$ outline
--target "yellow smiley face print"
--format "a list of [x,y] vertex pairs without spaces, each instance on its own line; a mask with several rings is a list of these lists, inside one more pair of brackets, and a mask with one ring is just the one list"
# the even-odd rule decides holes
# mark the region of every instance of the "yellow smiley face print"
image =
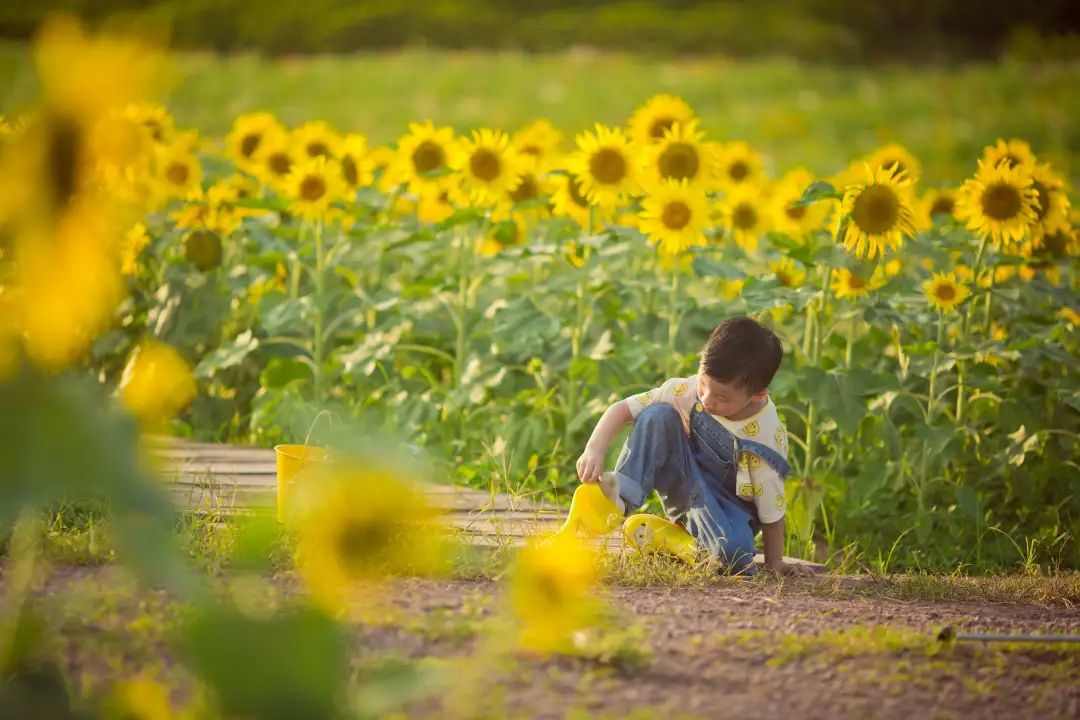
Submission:
[[647,391],[640,394],[636,397],[640,404],[644,405],[648,405],[652,402],[653,396],[652,391]]
[[787,442],[787,434],[786,430],[782,426],[776,430],[775,438],[777,445],[782,448],[786,446]]
[[698,413],[703,411],[703,404],[699,402],[695,404],[695,409]]
[[738,462],[738,466],[741,468],[748,468],[750,463],[750,458],[752,454],[748,451],[743,451],[739,453]]
[[688,388],[688,384],[684,382],[680,382],[674,386],[673,391],[674,396],[680,396],[686,392]]
[[747,435],[752,437],[758,434],[760,430],[760,424],[756,421],[752,421],[746,424],[743,429],[746,434]]
[[785,507],[785,497],[782,493],[777,495],[775,502],[775,508],[782,511]]
[[754,487],[749,483],[740,483],[737,488],[737,495],[746,498],[750,498],[754,496]]
[[760,484],[753,484],[753,493],[755,497],[761,497],[764,493],[764,486]]

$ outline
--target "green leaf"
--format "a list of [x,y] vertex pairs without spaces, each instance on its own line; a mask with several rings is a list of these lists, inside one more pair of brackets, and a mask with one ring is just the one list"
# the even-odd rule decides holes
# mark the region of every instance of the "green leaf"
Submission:
[[805,189],[803,195],[790,206],[795,207],[805,206],[826,199],[842,199],[843,195],[837,191],[830,182],[819,180],[814,182]]
[[259,342],[250,329],[236,337],[232,344],[218,349],[205,356],[195,369],[195,376],[201,378],[211,378],[221,370],[237,365],[259,346]]

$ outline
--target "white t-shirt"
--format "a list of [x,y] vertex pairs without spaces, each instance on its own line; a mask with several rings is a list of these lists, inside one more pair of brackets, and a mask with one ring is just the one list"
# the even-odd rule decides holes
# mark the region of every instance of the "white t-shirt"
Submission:
[[[736,481],[736,493],[741,499],[754,501],[760,523],[773,523],[783,518],[786,510],[784,483],[778,472],[768,462],[748,451],[743,451],[739,454]],[[755,441],[773,449],[782,457],[787,458],[788,441],[786,428],[772,401],[769,397],[763,408],[752,416],[737,421],[716,415],[712,416],[735,436]],[[700,402],[698,387],[698,375],[685,378],[671,378],[656,388],[624,399],[634,419],[647,405],[663,403],[673,406],[681,415],[685,432],[689,435],[689,420],[691,412]]]

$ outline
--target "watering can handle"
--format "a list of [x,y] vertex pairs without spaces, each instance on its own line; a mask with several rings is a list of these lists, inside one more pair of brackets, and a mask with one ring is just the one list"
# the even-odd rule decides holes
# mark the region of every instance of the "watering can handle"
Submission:
[[329,410],[323,409],[316,415],[309,427],[303,446],[304,447],[303,454],[306,457],[306,450],[309,444],[310,438],[316,424],[320,417],[326,415],[328,427],[332,427],[332,415]]

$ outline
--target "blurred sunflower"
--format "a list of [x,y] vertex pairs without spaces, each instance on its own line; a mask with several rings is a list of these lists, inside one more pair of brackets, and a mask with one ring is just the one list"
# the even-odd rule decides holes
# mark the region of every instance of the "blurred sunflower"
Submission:
[[675,123],[666,131],[661,139],[642,149],[642,184],[654,183],[664,180],[686,180],[690,187],[699,188],[709,191],[715,189],[717,164],[714,147],[703,142],[704,133],[698,131],[696,120],[685,123]]
[[955,189],[947,188],[929,189],[922,195],[917,204],[917,228],[927,230],[933,226],[935,219],[939,221],[944,218],[950,218],[955,217],[957,194]]
[[452,168],[459,165],[460,147],[452,129],[448,127],[436,128],[430,120],[422,124],[410,122],[408,134],[399,139],[394,159],[387,168],[386,181],[393,186],[407,184],[409,192],[418,196],[449,184]]
[[119,111],[114,111],[103,115],[94,122],[85,140],[85,150],[89,161],[93,162],[97,181],[110,190],[124,191],[123,187],[149,174],[151,170],[150,164],[153,157],[154,142],[150,131],[143,125]]
[[145,675],[119,681],[113,688],[110,695],[103,704],[103,720],[178,720],[183,716],[172,709],[169,688],[160,682]]
[[463,187],[474,203],[489,207],[500,201],[521,182],[521,171],[525,168],[516,151],[510,145],[510,138],[504,132],[485,128],[473,132],[470,138],[462,142],[462,152],[456,157],[452,167],[460,172]]
[[880,168],[887,170],[897,170],[899,174],[903,174],[913,183],[917,182],[922,174],[922,166],[918,159],[899,143],[889,143],[866,156],[861,162],[870,166],[871,170],[876,170]]
[[496,205],[492,218],[498,221],[505,220],[512,214],[519,214],[528,222],[534,222],[548,215],[549,207],[546,201],[550,193],[550,182],[546,177],[540,176],[530,169],[522,172],[519,176],[519,182]]
[[835,202],[820,201],[807,205],[793,206],[793,203],[800,199],[808,186],[814,182],[815,176],[804,168],[795,168],[786,173],[775,185],[770,196],[771,214],[776,230],[784,233],[797,240],[804,238],[809,234],[824,227],[830,212],[835,208]]
[[198,157],[188,149],[181,146],[158,146],[155,160],[156,176],[168,196],[173,197],[186,197],[201,188],[202,168]]
[[347,608],[348,600],[364,588],[354,586],[357,581],[368,583],[404,572],[430,573],[440,571],[445,560],[445,541],[438,513],[428,502],[412,478],[387,465],[345,460],[305,470],[304,482],[297,484],[290,505],[292,512],[288,519],[296,534],[296,559],[299,570],[315,602],[332,614],[339,614]]
[[609,221],[613,215],[613,209],[591,206],[584,193],[583,184],[574,176],[570,174],[558,175],[555,180],[556,190],[552,198],[552,211],[554,215],[572,218],[584,229],[590,229],[590,220],[596,225],[591,230],[598,230],[601,225]]
[[530,543],[519,552],[510,575],[510,605],[520,627],[519,644],[525,650],[542,653],[570,651],[574,633],[587,627],[596,620],[598,607],[593,595],[598,576],[594,551],[581,540],[570,534],[559,534],[545,541]]
[[759,238],[771,227],[770,208],[762,188],[757,185],[742,184],[732,188],[718,205],[718,210],[723,224],[739,246],[749,255],[757,251]]
[[131,355],[124,369],[118,388],[118,392],[125,406],[137,417],[146,430],[159,431],[194,399],[197,391],[195,379],[188,364],[175,349],[155,341],[148,341],[137,347]]
[[722,297],[730,302],[740,296],[745,284],[745,280],[740,278],[728,278],[721,281],[720,292]]
[[257,174],[260,165],[259,158],[260,149],[268,136],[273,136],[280,142],[287,137],[287,132],[273,114],[266,112],[258,112],[240,116],[236,118],[230,131],[226,138],[226,153],[237,165],[240,169]]
[[896,167],[871,169],[865,166],[865,183],[846,188],[841,211],[850,217],[843,239],[844,247],[855,257],[873,259],[884,256],[887,249],[894,250],[900,246],[905,236],[910,236],[914,231],[914,217],[909,205],[910,180]]
[[1017,246],[1027,239],[1038,217],[1038,193],[1034,186],[1030,165],[1017,165],[1010,167],[1004,162],[993,167],[980,161],[979,168],[974,177],[964,182],[958,198],[957,216],[966,222],[967,227],[981,237],[989,238],[996,244],[1007,247]]
[[658,248],[662,254],[678,254],[691,247],[705,243],[704,232],[709,223],[709,206],[704,190],[691,187],[686,180],[664,180],[654,185],[642,201],[640,228]]
[[145,128],[154,142],[164,144],[168,144],[173,140],[174,122],[172,117],[163,105],[151,103],[131,103],[123,109],[123,116]]
[[431,224],[440,223],[452,216],[454,212],[468,204],[468,196],[462,191],[459,183],[451,183],[439,188],[431,189],[419,198],[416,213],[418,218],[421,222]]
[[941,312],[950,312],[970,295],[970,291],[966,285],[958,281],[954,273],[934,273],[931,279],[926,281],[923,286],[928,301]]
[[888,276],[887,271],[883,265],[878,265],[869,277],[852,272],[849,268],[839,268],[834,271],[830,286],[836,298],[840,299],[849,298],[854,299],[865,296],[884,285],[887,281]]
[[982,164],[992,168],[1003,162],[1009,168],[1023,166],[1027,167],[1034,166],[1036,162],[1036,157],[1032,151],[1029,143],[1021,139],[1014,138],[1007,141],[999,138],[994,145],[986,146],[983,151],[981,160]]
[[326,156],[316,156],[297,165],[286,179],[286,191],[291,200],[290,211],[313,222],[324,221],[331,208],[332,203],[345,198],[346,185],[341,176],[339,166]]
[[542,118],[534,121],[514,133],[511,139],[511,145],[522,157],[531,161],[534,168],[539,171],[545,171],[553,167],[554,163],[560,155],[563,139],[563,135],[547,120]]
[[138,270],[138,258],[142,251],[150,242],[146,227],[143,223],[139,222],[134,225],[124,236],[120,244],[121,274],[128,276],[136,274]]
[[796,288],[802,285],[805,281],[807,274],[805,268],[790,258],[784,257],[770,262],[768,266],[769,271],[774,274],[779,284],[785,287],[792,288]]
[[718,177],[722,186],[729,188],[758,184],[764,177],[764,171],[761,156],[746,143],[741,141],[734,141],[722,145],[719,149],[719,168]]
[[592,204],[605,208],[615,208],[628,195],[637,191],[636,172],[637,158],[624,132],[617,128],[609,128],[597,123],[594,131],[588,131],[577,136],[576,141],[578,149],[568,160],[568,168],[579,180],[585,196]]
[[492,256],[507,248],[522,245],[525,241],[527,233],[527,224],[519,213],[513,213],[507,219],[493,222],[486,235],[480,240],[478,250],[483,256]]
[[1067,322],[1068,322],[1071,327],[1075,327],[1080,326],[1080,313],[1071,307],[1066,306],[1060,309],[1057,315],[1060,317]]
[[1037,164],[1032,169],[1032,185],[1036,192],[1036,199],[1038,206],[1036,212],[1036,221],[1031,234],[1031,243],[1034,248],[1040,247],[1046,234],[1070,229],[1069,214],[1070,203],[1065,190],[1065,179],[1055,172],[1049,164]]
[[643,147],[663,139],[665,133],[676,124],[685,125],[696,118],[694,112],[689,104],[681,98],[668,94],[658,94],[651,97],[631,115],[628,123],[630,138],[638,145]]
[[325,121],[309,121],[292,130],[291,140],[305,158],[324,157],[331,159],[337,157],[341,140],[340,136]]
[[266,185],[279,191],[301,158],[290,141],[287,134],[268,133],[262,137],[254,156],[255,162],[252,172]]
[[339,146],[338,155],[341,176],[347,186],[351,191],[371,185],[374,179],[375,161],[368,155],[368,146],[366,137],[357,133],[350,133],[343,138]]

